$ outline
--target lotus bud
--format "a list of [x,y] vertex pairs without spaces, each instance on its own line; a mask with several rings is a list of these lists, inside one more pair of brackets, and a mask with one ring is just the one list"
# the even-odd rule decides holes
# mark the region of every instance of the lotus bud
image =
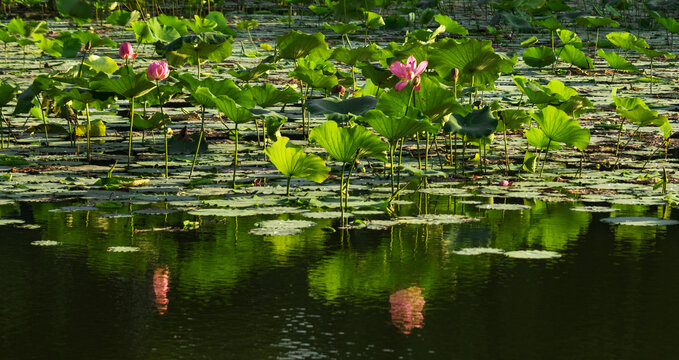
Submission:
[[169,74],[169,67],[167,63],[162,61],[154,62],[148,65],[147,71],[147,75],[149,80],[155,81],[159,80],[163,80],[167,78]]
[[419,90],[420,88],[421,82],[421,78],[419,75],[412,80],[412,84],[415,90]]
[[132,46],[129,42],[125,42],[120,46],[119,51],[119,56],[123,59],[133,59],[137,57],[139,55],[136,53],[134,53],[134,50]]
[[459,70],[457,68],[453,68],[451,71],[452,76],[454,81],[457,82],[459,78]]
[[85,45],[84,47],[84,51],[86,52],[90,50],[91,50],[92,46],[92,43],[90,39]]
[[337,85],[335,85],[331,90],[331,92],[333,95],[337,95],[341,98],[343,98],[346,90],[345,87],[339,84]]

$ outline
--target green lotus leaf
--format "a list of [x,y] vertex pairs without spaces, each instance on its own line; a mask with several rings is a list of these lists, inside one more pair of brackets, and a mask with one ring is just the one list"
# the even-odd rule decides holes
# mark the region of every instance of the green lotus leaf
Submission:
[[540,26],[545,28],[553,32],[554,32],[564,27],[561,22],[557,20],[555,16],[551,16],[544,19],[543,19],[532,21],[532,24],[536,26]]
[[289,145],[289,138],[280,136],[275,143],[265,149],[266,154],[279,171],[289,178],[294,177],[301,178],[320,183],[326,180],[330,171],[323,160],[319,156],[312,154],[307,154],[299,147]]
[[537,82],[533,80],[529,80],[524,77],[520,76],[516,76],[512,79],[521,92],[525,94],[533,104],[537,105],[552,104],[557,104],[559,101],[556,95],[551,94],[551,91],[546,89],[546,88]]
[[369,95],[360,97],[345,99],[344,100],[336,96],[334,96],[322,99],[316,99],[308,101],[306,105],[309,112],[313,114],[320,114],[345,115],[339,117],[347,121],[354,116],[361,115],[372,109],[374,109],[377,103],[377,98]]
[[618,27],[621,25],[618,22],[608,17],[585,16],[576,18],[576,25],[581,26],[585,26],[589,28],[600,28],[605,26]]
[[290,87],[286,86],[280,89],[268,83],[264,83],[256,86],[246,86],[243,91],[250,92],[252,98],[256,105],[265,108],[281,104],[296,103],[299,99],[299,93]]
[[144,95],[155,88],[156,84],[148,80],[145,73],[142,72],[135,75],[120,76],[115,78],[109,78],[91,82],[92,89],[106,91],[115,93],[127,99]]
[[109,57],[105,56],[100,56],[92,54],[85,60],[84,64],[88,66],[92,69],[98,72],[103,72],[108,74],[112,74],[116,72],[119,68],[115,60]]
[[[521,46],[525,48],[529,47],[537,43],[538,42],[538,38],[534,36],[533,36],[529,38],[520,43]],[[525,54],[524,52],[524,56],[525,58]]]
[[156,17],[160,24],[174,28],[181,36],[188,35],[188,30],[187,28],[190,21],[187,19],[180,19],[176,16],[172,16],[161,14]]
[[136,42],[141,44],[143,43],[148,44],[153,43],[156,41],[147,22],[139,20],[131,22],[131,27],[135,35]]
[[361,26],[357,25],[358,24],[346,23],[341,23],[331,24],[325,23],[324,26],[325,29],[331,30],[336,33],[341,35],[350,34],[351,34],[359,30],[361,30]]
[[116,10],[111,13],[106,19],[106,23],[111,25],[115,25],[125,27],[129,26],[131,23],[139,19],[141,15],[140,11],[134,10],[130,12],[123,10]]
[[20,18],[16,17],[11,20],[7,25],[7,31],[12,35],[18,35],[22,37],[27,38],[32,37],[33,34],[42,34],[50,31],[45,21],[35,21],[27,22]]
[[364,115],[358,118],[356,120],[368,123],[376,132],[387,139],[392,143],[397,140],[405,137],[409,137],[415,134],[426,130],[430,128],[431,124],[425,121],[419,121],[411,117],[397,117],[385,115],[381,110],[370,110]]
[[556,32],[563,45],[572,45],[580,50],[583,46],[582,41],[576,33],[567,29],[557,29]]
[[593,108],[592,102],[588,99],[584,97],[580,96],[573,96],[563,103],[558,106],[558,108],[571,115],[575,118],[577,118],[584,113]]
[[546,136],[554,142],[564,143],[568,146],[574,146],[582,151],[588,146],[590,139],[590,135],[589,130],[581,128],[580,124],[576,120],[572,119],[563,111],[552,106],[547,106],[540,111],[532,114],[533,119],[536,121]]
[[586,56],[583,51],[579,49],[572,45],[566,45],[559,51],[559,57],[563,62],[569,63],[578,67],[581,69],[593,69],[593,64],[592,59]]
[[658,117],[658,112],[652,110],[639,98],[634,97],[628,98],[620,98],[614,95],[612,96],[616,105],[616,111],[626,119],[640,126],[647,126],[652,124],[660,126],[667,121],[667,118],[663,116]]
[[626,50],[632,50],[636,48],[648,48],[649,46],[644,39],[638,38],[634,35],[627,32],[612,32],[606,35],[606,37],[610,42],[617,46]]
[[[216,80],[213,78],[204,78],[199,80],[189,73],[178,74],[174,73],[172,76],[178,79],[181,84],[193,94],[200,87],[207,88],[213,96],[225,95],[235,100],[240,105],[247,108],[254,107],[255,103],[252,99],[250,92],[242,91],[231,79]],[[203,105],[211,107],[215,105],[213,105]]]
[[[106,126],[104,122],[100,120],[96,120],[91,122],[90,127],[90,137],[106,137]],[[87,132],[87,125],[80,125],[76,127],[76,133],[75,131],[76,136],[81,137],[86,136]]]
[[157,18],[152,18],[147,21],[148,28],[151,32],[156,41],[160,41],[162,44],[166,44],[176,40],[182,36],[175,28],[167,25],[163,25]]
[[606,52],[602,49],[597,49],[597,55],[605,59],[606,61],[613,69],[618,70],[638,73],[641,71],[637,67],[630,63],[624,58],[620,56],[616,53],[612,51],[610,52]]
[[9,84],[4,82],[0,82],[0,112],[2,107],[6,105],[10,102],[13,101],[18,90],[17,88]]
[[381,15],[373,12],[367,11],[366,12],[366,17],[365,21],[367,28],[372,29],[378,28],[384,26],[385,22]]
[[459,74],[458,85],[477,86],[489,86],[493,84],[501,72],[513,67],[511,60],[502,57],[494,52],[491,41],[481,41],[474,39],[468,39],[459,43],[452,39],[446,39],[438,43],[439,49],[430,55],[430,66],[434,68],[439,75],[445,78],[449,78],[451,70],[455,68],[459,70]]
[[276,46],[278,49],[278,56],[285,59],[296,59],[304,57],[308,55],[315,55],[325,59],[330,55],[330,51],[322,33],[318,32],[312,35],[294,30],[276,38]]
[[542,46],[537,47],[533,47],[529,48],[524,51],[522,56],[525,63],[530,66],[540,68],[548,66],[554,63],[556,60],[554,53],[550,47]]
[[165,46],[163,50],[167,59],[169,64],[176,67],[181,67],[187,62],[192,65],[197,65],[205,60],[210,60],[219,63],[231,55],[233,39],[229,36],[216,32],[204,32],[204,33],[184,35]]
[[497,131],[503,131],[503,123],[507,129],[512,130],[517,130],[522,128],[526,124],[530,124],[530,117],[525,110],[503,110],[499,112],[499,120]]
[[216,27],[217,27],[217,23],[207,18],[202,18],[198,15],[194,15],[194,21],[188,23],[188,25],[195,34],[205,33],[210,32],[214,32]]
[[462,135],[469,136],[476,138],[484,138],[494,133],[498,125],[498,120],[492,115],[489,107],[485,106],[484,108],[474,110],[470,113],[464,116],[455,114],[447,121],[449,122],[448,129],[457,129],[452,132]]
[[557,142],[550,141],[550,138],[539,128],[530,128],[525,134],[527,142],[531,145],[539,149],[544,150],[549,146],[549,150],[559,150],[563,147]]
[[[211,11],[204,19],[210,20],[216,24],[214,30],[223,34],[228,35],[234,37],[236,36],[236,32],[229,26],[227,21],[222,12],[216,11]],[[256,27],[256,21],[255,24]],[[253,21],[255,20],[250,20]]]
[[69,17],[79,24],[83,24],[90,21],[93,16],[93,7],[87,1],[81,0],[58,0],[56,4],[57,9],[60,14],[65,17]]
[[323,89],[328,90],[338,84],[338,80],[337,76],[333,75],[328,76],[321,71],[314,70],[297,66],[294,71],[293,71],[288,74],[291,78],[297,79],[316,89]]
[[388,146],[379,137],[364,127],[357,125],[350,127],[339,127],[335,121],[328,121],[323,124],[312,129],[309,139],[318,143],[336,160],[343,163],[347,163],[359,158],[368,157],[373,157],[385,161],[385,156]]
[[668,59],[674,59],[675,55],[667,51],[661,51],[648,48],[636,48],[636,50],[641,52],[646,56],[652,59],[653,58],[664,57]]
[[388,54],[387,51],[380,48],[375,44],[371,44],[371,45],[349,49],[342,47],[335,48],[331,56],[331,58],[335,59],[345,64],[354,66],[359,62],[379,61],[386,58]]
[[140,115],[135,113],[135,118],[133,123],[134,129],[139,130],[149,130],[160,129],[167,125],[171,124],[170,118],[167,114],[163,114],[159,112],[155,112],[150,118],[144,117]]
[[227,119],[235,123],[239,124],[251,121],[255,118],[248,109],[238,106],[235,101],[227,96],[221,95],[217,96],[213,99],[216,107],[220,112],[224,113]]
[[228,74],[242,81],[249,82],[267,76],[269,71],[277,69],[277,66],[275,65],[262,62],[255,67],[250,69],[246,69],[242,68],[240,70],[236,70],[232,69],[228,70]]
[[432,78],[423,75],[421,78],[421,89],[413,93],[415,108],[429,118],[430,122],[435,123],[442,123],[446,117],[452,113],[466,113],[465,109],[459,104],[455,98],[455,93],[451,90],[445,88]]
[[63,44],[60,40],[54,39],[50,39],[46,38],[41,34],[33,34],[32,36],[36,46],[38,46],[42,51],[44,53],[53,57],[61,57],[63,50]]
[[398,81],[389,70],[369,63],[358,63],[357,66],[361,71],[363,76],[377,86],[383,89],[390,88],[394,86]]
[[454,20],[448,16],[442,14],[438,14],[434,16],[434,20],[441,25],[445,26],[445,31],[451,34],[457,34],[463,36],[467,36],[469,33],[467,29],[460,25]]

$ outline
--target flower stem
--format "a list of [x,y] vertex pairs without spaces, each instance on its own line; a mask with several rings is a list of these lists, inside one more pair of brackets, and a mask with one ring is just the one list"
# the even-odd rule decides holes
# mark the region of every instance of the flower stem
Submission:
[[132,150],[133,132],[134,107],[134,105],[135,97],[131,97],[129,101],[130,103],[130,128],[129,135],[128,156],[128,165],[127,163],[128,170],[131,166],[131,154]]

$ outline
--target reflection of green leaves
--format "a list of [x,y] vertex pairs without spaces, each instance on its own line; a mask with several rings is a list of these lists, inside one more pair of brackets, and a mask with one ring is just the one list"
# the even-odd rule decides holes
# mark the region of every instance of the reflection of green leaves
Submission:
[[330,172],[330,168],[326,167],[325,163],[319,156],[312,154],[306,154],[301,148],[294,146],[290,146],[288,137],[279,137],[277,141],[265,149],[266,154],[279,171],[289,178],[293,177],[305,179],[319,183],[324,182]]
[[372,157],[385,160],[385,155],[387,148],[387,144],[369,130],[359,125],[354,126],[349,128],[345,127],[339,127],[335,121],[328,121],[323,124],[312,129],[309,137],[311,141],[315,141],[319,144],[336,160],[343,163],[347,163],[362,157]]
[[533,114],[532,117],[539,125],[542,132],[550,139],[554,142],[564,143],[568,146],[574,146],[582,151],[588,146],[590,139],[590,135],[589,130],[581,128],[580,124],[576,120],[572,119],[564,112],[552,106],[548,106],[540,111]]

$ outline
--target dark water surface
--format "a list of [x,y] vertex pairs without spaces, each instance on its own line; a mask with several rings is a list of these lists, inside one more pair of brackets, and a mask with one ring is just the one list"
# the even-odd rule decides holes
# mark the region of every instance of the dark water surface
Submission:
[[[679,241],[678,226],[656,227],[617,226],[599,222],[610,214],[571,211],[583,203],[549,203],[525,200],[532,209],[519,211],[481,210],[456,198],[427,196],[428,209],[416,205],[425,203],[415,194],[400,213],[455,213],[484,218],[480,222],[446,225],[400,225],[384,231],[356,230],[327,233],[321,227],[336,225],[338,220],[315,220],[319,224],[293,236],[264,236],[247,234],[256,222],[275,217],[201,218],[200,229],[187,231],[138,231],[182,226],[183,221],[195,218],[182,212],[115,218],[102,217],[108,213],[125,213],[144,208],[164,208],[163,204],[127,205],[122,208],[71,212],[49,211],[85,202],[38,203],[22,202],[0,206],[0,218],[14,218],[42,226],[38,229],[23,229],[10,225],[0,226],[0,359],[273,359],[665,359],[678,358]],[[515,259],[499,254],[464,256],[452,252],[467,247],[491,247],[506,250],[546,249],[562,254],[560,258],[543,260]],[[621,210],[612,216],[663,216],[663,206],[612,205]],[[111,246],[136,246],[139,252],[108,252]],[[53,240],[63,243],[57,246],[32,246],[34,240]],[[304,219],[299,215],[281,215],[283,219]]]

